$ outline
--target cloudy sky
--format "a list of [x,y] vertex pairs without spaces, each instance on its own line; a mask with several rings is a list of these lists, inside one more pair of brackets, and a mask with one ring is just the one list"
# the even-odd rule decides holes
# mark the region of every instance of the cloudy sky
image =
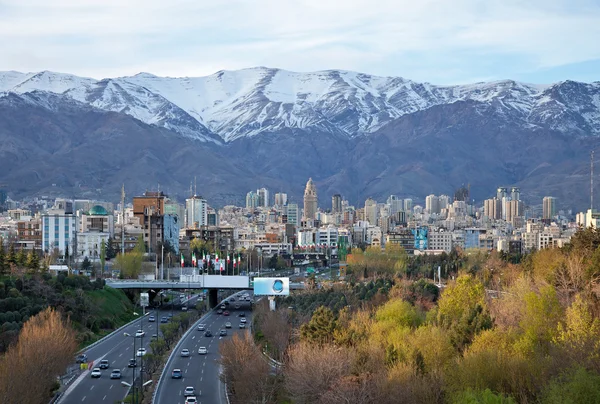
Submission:
[[258,66],[276,67],[296,71],[343,69],[388,76],[397,76],[440,84],[452,84],[508,78],[535,83],[547,83],[568,79],[587,81],[600,81],[600,0],[247,0],[0,0],[0,70],[34,71],[51,70],[98,78],[130,75],[143,71],[169,76],[203,76],[225,69],[229,70]]

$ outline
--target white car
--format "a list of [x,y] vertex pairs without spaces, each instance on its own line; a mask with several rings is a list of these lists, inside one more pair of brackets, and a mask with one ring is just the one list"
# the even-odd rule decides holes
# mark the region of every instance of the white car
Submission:
[[141,330],[137,330],[135,334],[135,337],[142,337],[146,334],[145,333],[144,331],[140,329]]
[[205,331],[206,329],[206,328],[205,324],[201,324],[199,325],[198,326],[198,331]]
[[195,391],[194,387],[190,386],[189,386],[185,388],[184,392],[184,396],[186,397],[191,396],[195,396]]
[[195,396],[191,396],[186,398],[185,404],[197,404],[198,402]]
[[186,348],[184,349],[182,349],[181,353],[181,357],[189,357],[190,355],[190,353],[188,349]]
[[240,322],[242,323],[246,323],[247,321],[247,319],[245,317],[241,317],[243,318],[240,318]]
[[225,324],[225,328],[231,328],[232,326],[230,322],[226,322]]
[[100,368],[94,368],[91,372],[91,377],[93,378],[97,378],[101,377],[101,372]]
[[205,347],[200,347],[198,351],[198,354],[202,355],[206,355],[207,353],[207,348]]
[[139,357],[144,356],[146,353],[146,349],[144,348],[139,348],[137,351],[137,352],[136,356]]
[[245,329],[246,325],[245,323],[240,323],[239,326],[240,329]]

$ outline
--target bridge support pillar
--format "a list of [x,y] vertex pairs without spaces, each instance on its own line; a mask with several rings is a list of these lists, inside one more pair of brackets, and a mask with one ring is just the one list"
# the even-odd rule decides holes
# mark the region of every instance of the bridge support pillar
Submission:
[[268,296],[269,303],[269,307],[271,311],[276,311],[276,305],[275,296]]
[[218,305],[218,289],[208,289],[208,299],[209,309],[211,309]]

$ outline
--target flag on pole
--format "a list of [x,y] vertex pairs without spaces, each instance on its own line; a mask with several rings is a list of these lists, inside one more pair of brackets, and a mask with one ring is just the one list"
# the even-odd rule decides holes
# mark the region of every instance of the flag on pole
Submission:
[[215,260],[218,264],[219,260],[219,256],[218,253],[215,253]]
[[195,254],[193,251],[192,256],[192,266],[195,267],[197,266],[197,263]]
[[220,270],[222,273],[223,269],[223,264],[221,261],[220,266]]
[[203,259],[202,259],[205,264],[206,262],[206,254],[203,253]]
[[[230,262],[230,256],[228,253],[227,258],[227,264],[231,263]],[[234,265],[235,263],[235,257],[234,259]]]
[[236,266],[236,258],[234,255],[233,260],[233,268],[237,267]]
[[183,254],[181,254],[181,265],[182,269],[184,267],[184,263],[185,263]]

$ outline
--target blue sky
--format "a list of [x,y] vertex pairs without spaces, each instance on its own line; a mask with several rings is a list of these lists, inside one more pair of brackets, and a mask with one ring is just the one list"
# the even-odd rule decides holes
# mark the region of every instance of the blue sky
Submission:
[[154,0],[0,0],[0,70],[35,71],[50,70],[97,78],[131,75],[144,71],[163,76],[204,76],[218,71],[258,66],[276,67],[296,71],[343,69],[387,76],[397,76],[439,84],[455,84],[502,79],[507,79],[544,84],[567,79],[590,82],[600,80],[600,0],[419,0],[293,0],[162,1]]

